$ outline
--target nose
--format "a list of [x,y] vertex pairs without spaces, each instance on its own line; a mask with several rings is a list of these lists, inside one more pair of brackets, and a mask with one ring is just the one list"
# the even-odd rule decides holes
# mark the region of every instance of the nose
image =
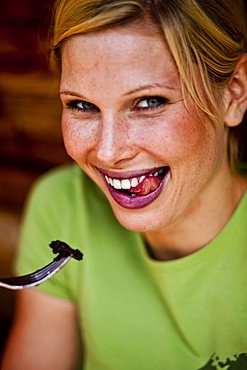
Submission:
[[96,147],[96,154],[97,158],[101,165],[109,167],[113,167],[124,163],[132,158],[136,155],[136,147],[134,143],[133,136],[131,133],[131,129],[127,122],[123,118],[117,117],[106,117],[102,118],[102,122],[100,127],[98,139]]

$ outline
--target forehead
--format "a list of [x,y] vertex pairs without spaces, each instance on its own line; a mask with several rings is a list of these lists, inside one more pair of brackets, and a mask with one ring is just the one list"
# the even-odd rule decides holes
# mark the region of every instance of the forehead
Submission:
[[[66,42],[62,51],[62,84],[72,84],[80,75],[83,80],[91,83],[100,83],[105,78],[108,82],[120,84],[121,83],[131,84],[131,79],[133,76],[133,82],[139,78],[148,80],[154,78],[157,80],[162,77],[166,76],[167,81],[175,76],[178,77],[178,72],[172,56],[164,37],[155,25],[136,23],[115,27],[82,35],[78,35],[74,36]],[[147,81],[148,84],[153,81]]]
[[165,37],[161,28],[156,25],[152,20],[147,18],[148,19],[140,19],[134,20],[125,24],[119,25],[115,25],[104,28],[100,30],[91,31],[87,33],[83,33],[75,35],[69,38],[68,41],[65,41],[64,45],[68,44],[72,40],[82,36],[86,40],[102,39],[102,38],[106,39],[108,37],[123,37],[125,34],[125,37],[132,35],[141,35],[150,39],[156,36],[160,39],[161,42],[165,42]]

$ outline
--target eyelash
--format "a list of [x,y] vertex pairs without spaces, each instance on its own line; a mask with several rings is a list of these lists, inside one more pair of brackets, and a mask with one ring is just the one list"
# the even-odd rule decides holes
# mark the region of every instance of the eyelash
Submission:
[[[138,111],[140,110],[144,111],[149,110],[154,110],[168,103],[168,99],[165,98],[160,96],[146,96],[148,97],[143,97],[139,99],[135,102],[134,107],[133,109]],[[144,102],[146,99],[146,101],[151,100],[156,100],[158,104],[153,106],[142,107],[138,107],[138,105],[140,102]]]
[[[151,111],[156,109],[168,103],[169,102],[166,98],[158,96],[146,96],[148,97],[143,97],[135,101],[133,106],[132,111]],[[72,110],[77,111],[81,113],[87,113],[96,111],[97,113],[99,110],[99,108],[93,104],[86,101],[80,100],[72,100],[66,103],[66,107]],[[144,107],[138,107],[138,104],[145,101],[151,100],[155,100],[157,101],[157,105]],[[82,104],[80,103],[87,104],[92,107],[90,108],[82,108],[77,105]]]
[[[83,112],[85,113],[91,111],[95,111],[93,110],[99,111],[99,109],[93,104],[86,101],[80,100],[73,100],[67,103],[66,102],[66,107],[72,110],[78,111],[79,112]],[[92,106],[94,108],[92,109],[88,109],[90,108],[85,109],[78,106],[81,103],[85,103]]]

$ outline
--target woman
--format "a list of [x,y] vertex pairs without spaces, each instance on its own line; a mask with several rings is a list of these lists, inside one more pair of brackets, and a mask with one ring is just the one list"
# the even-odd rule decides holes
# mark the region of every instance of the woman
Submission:
[[16,320],[6,352],[3,369],[75,369],[82,352],[81,368],[97,370],[165,369],[170,370],[214,369],[233,364],[240,369],[246,366],[247,341],[246,332],[246,237],[247,179],[235,170],[234,160],[236,149],[231,130],[242,122],[247,106],[247,32],[242,1],[221,0],[169,0],[127,1],[61,0],[56,3],[52,50],[53,58],[61,73],[60,95],[63,106],[62,127],[66,149],[77,164],[48,173],[37,185],[29,201],[22,236],[18,272],[22,274],[38,268],[50,260],[49,241],[59,239],[84,252],[83,263],[71,262],[61,272],[38,288],[24,291],[20,294]]

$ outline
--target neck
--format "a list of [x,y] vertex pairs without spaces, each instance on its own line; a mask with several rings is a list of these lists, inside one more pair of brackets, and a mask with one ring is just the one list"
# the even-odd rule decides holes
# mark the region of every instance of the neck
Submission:
[[186,213],[181,216],[174,222],[164,228],[158,230],[145,232],[144,237],[148,245],[152,257],[159,260],[171,260],[183,257],[193,253],[205,246],[213,239],[214,239],[226,224],[235,210],[243,195],[247,187],[247,179],[235,174],[231,174],[230,170],[222,183],[220,187],[218,181],[212,182],[200,195]]

